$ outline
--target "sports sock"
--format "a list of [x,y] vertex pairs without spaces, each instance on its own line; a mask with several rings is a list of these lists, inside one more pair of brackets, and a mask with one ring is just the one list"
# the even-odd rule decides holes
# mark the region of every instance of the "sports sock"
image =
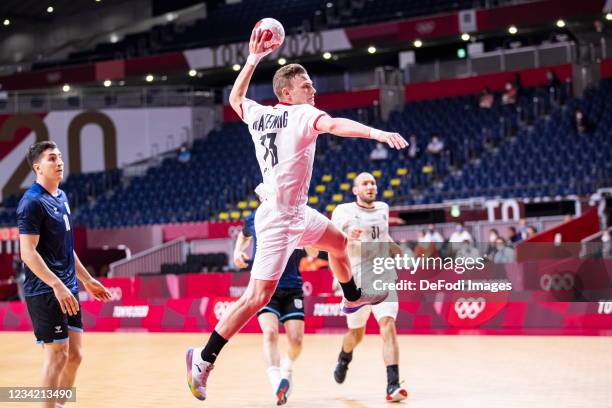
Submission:
[[214,364],[218,355],[222,349],[229,340],[225,339],[214,330],[209,338],[207,343],[201,353],[201,358],[205,361]]
[[270,383],[272,387],[272,391],[275,393],[276,392],[281,380],[280,368],[277,366],[271,366],[267,368],[267,375]]
[[351,362],[352,361],[353,353],[352,351],[347,353],[342,350],[341,351],[339,355],[339,361],[342,361],[346,363],[347,364]]
[[386,367],[387,373],[387,392],[389,392],[392,387],[399,385],[399,368],[397,364],[393,365],[389,365]]
[[289,378],[293,368],[293,361],[287,356],[282,359],[280,369],[281,374],[282,378]]
[[344,297],[349,301],[355,301],[361,297],[361,289],[357,288],[353,276],[349,281],[344,283],[340,282],[340,285],[342,289]]

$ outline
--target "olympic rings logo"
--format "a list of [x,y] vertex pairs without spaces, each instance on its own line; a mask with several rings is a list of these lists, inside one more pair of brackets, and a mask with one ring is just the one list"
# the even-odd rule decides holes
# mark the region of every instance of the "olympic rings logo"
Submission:
[[545,274],[540,277],[540,286],[542,290],[547,291],[551,291],[570,290],[574,288],[575,279],[573,274],[569,273],[563,274]]
[[235,304],[235,301],[220,301],[216,303],[215,304],[213,309],[214,313],[214,314],[217,320],[220,320],[227,309],[229,309],[234,302]]
[[463,298],[460,298],[455,302],[454,309],[460,319],[464,320],[466,318],[471,320],[474,319],[483,312],[486,306],[486,302],[484,298],[480,297],[478,298],[468,297],[467,299]]

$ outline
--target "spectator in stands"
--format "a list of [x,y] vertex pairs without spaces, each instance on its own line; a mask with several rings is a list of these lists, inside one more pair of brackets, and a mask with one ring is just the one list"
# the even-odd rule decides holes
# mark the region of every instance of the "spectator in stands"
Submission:
[[372,161],[379,161],[386,160],[388,157],[388,151],[386,147],[381,143],[377,143],[375,148],[371,151],[369,158]]
[[177,160],[182,163],[188,163],[191,159],[191,153],[186,143],[183,143],[180,148],[179,151],[178,155]]
[[461,258],[465,260],[468,259],[475,260],[480,257],[479,250],[468,240],[464,240],[460,246],[456,253],[456,258]]
[[603,232],[601,240],[602,242],[602,257],[604,258],[608,258],[612,257],[612,248],[611,235],[609,230]]
[[494,263],[508,263],[515,262],[516,256],[515,250],[507,245],[505,240],[501,237],[498,237],[496,241],[496,252],[493,259]]
[[580,135],[584,134],[589,133],[594,129],[592,125],[584,113],[578,108],[575,113],[575,125],[576,133]]
[[444,149],[444,143],[440,138],[438,134],[433,134],[430,142],[428,143],[427,148],[427,152],[433,155],[439,155],[443,153]]
[[433,224],[429,224],[427,229],[425,233],[424,239],[428,242],[432,242],[436,244],[438,244],[438,248],[439,248],[440,244],[444,242],[444,238],[441,233],[436,230]]
[[549,69],[546,74],[549,93],[553,102],[560,103],[560,92],[561,82],[555,72]]
[[496,242],[500,235],[497,229],[491,229],[489,233],[488,242],[487,247],[485,251],[485,257],[490,260],[492,260],[496,252]]
[[414,249],[414,256],[416,257],[435,258],[439,257],[439,253],[436,247],[433,243],[420,240]]
[[407,151],[407,155],[409,159],[416,159],[420,151],[418,144],[417,138],[415,134],[412,134],[409,139],[409,145]]
[[528,226],[527,229],[527,239],[531,238],[537,234],[538,233],[537,229],[533,226]]
[[403,254],[409,258],[414,257],[413,245],[408,241],[406,240],[400,240],[399,242],[399,246]]
[[473,242],[473,239],[470,233],[465,229],[465,228],[462,222],[456,224],[456,226],[455,230],[451,236],[450,235],[449,242],[452,243],[462,243],[465,241]]
[[528,227],[524,218],[520,218],[522,219],[519,219],[519,224],[517,232],[519,235],[521,240],[523,240],[527,238],[527,233]]
[[494,102],[494,95],[491,91],[489,87],[485,87],[481,93],[480,95],[479,102],[479,107],[485,109],[489,109],[493,106]]
[[505,85],[505,90],[503,94],[502,95],[502,104],[506,105],[511,104],[515,104],[516,102],[517,94],[518,92],[516,87],[511,82],[507,82]]
[[518,233],[516,228],[512,226],[511,226],[509,227],[508,228],[508,241],[513,244],[514,244],[522,240],[522,236]]

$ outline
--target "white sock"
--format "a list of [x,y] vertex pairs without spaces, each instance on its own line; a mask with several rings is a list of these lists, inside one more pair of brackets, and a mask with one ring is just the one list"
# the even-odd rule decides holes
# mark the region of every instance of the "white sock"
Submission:
[[282,359],[280,369],[281,374],[282,378],[285,378],[290,379],[291,377],[294,362],[287,356]]
[[272,387],[274,393],[276,392],[281,380],[280,368],[277,366],[272,366],[267,368],[267,373],[269,381]]

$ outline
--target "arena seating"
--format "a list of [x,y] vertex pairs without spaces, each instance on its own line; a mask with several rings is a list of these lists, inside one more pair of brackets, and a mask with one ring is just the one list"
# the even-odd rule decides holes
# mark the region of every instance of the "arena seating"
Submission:
[[[281,20],[288,34],[300,29],[317,29],[332,28],[371,23],[420,15],[427,15],[446,11],[471,8],[481,2],[470,0],[438,0],[425,2],[418,0],[287,0],[283,2],[283,7],[279,8],[277,0],[245,0],[235,4],[223,4],[210,12],[207,18],[185,24],[171,23],[155,26],[147,32],[129,34],[117,43],[99,43],[93,49],[74,52],[61,64],[69,64],[152,55],[159,53],[245,41],[248,39],[252,28],[259,19],[266,17],[273,17]],[[34,64],[35,69],[58,65],[58,61],[46,61]]]
[[[309,200],[311,206],[321,211],[331,211],[337,203],[352,200],[351,181],[359,171],[370,171],[377,176],[381,198],[392,204],[424,204],[469,197],[536,197],[592,193],[599,187],[598,182],[612,179],[612,88],[612,81],[606,80],[598,88],[589,90],[583,99],[569,101],[561,107],[551,102],[546,88],[524,89],[516,105],[494,105],[492,109],[479,108],[477,95],[406,104],[405,110],[393,114],[388,122],[373,123],[381,128],[398,131],[407,137],[415,133],[421,152],[416,159],[408,159],[405,152],[390,151],[386,161],[371,162],[367,159],[375,144],[370,141],[339,138],[323,135],[319,138]],[[77,224],[95,228],[219,219],[241,219],[258,205],[253,190],[261,179],[247,128],[241,123],[228,123],[194,143],[190,162],[182,163],[174,158],[165,159],[160,166],[149,169],[146,175],[122,184],[113,178],[115,188],[103,195],[105,174],[71,176],[64,187],[75,203]],[[590,134],[577,135],[574,125],[574,112],[579,107],[596,126]],[[438,133],[445,143],[447,153],[436,156],[425,153],[432,133]],[[336,111],[332,115],[360,119],[373,115],[371,109]],[[14,210],[0,212],[3,224],[14,225]],[[90,188],[82,189],[83,182],[98,192],[96,200],[88,200]],[[14,207],[18,199],[12,198],[5,203],[6,207]],[[116,179],[121,172],[115,171],[113,175]]]

